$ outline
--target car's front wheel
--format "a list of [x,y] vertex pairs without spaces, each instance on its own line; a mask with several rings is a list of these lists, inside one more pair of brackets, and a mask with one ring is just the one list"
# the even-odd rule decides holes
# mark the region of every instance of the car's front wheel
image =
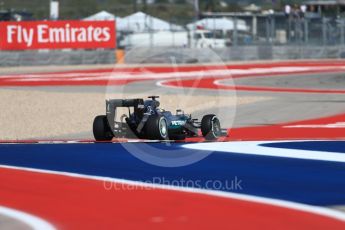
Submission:
[[168,134],[168,123],[165,117],[160,115],[151,115],[148,119],[145,125],[145,133],[147,138],[153,140],[165,140],[169,139]]
[[202,134],[205,138],[207,140],[215,140],[221,136],[221,129],[220,122],[216,115],[210,114],[209,115],[205,115],[202,119],[201,124],[201,128]]
[[114,136],[108,123],[107,117],[104,115],[100,115],[95,118],[93,124],[93,131],[94,137],[96,141],[108,141],[112,140]]

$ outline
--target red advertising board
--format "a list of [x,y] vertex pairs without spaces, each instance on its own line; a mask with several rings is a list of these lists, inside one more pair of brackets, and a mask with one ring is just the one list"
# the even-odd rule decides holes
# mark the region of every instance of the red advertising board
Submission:
[[111,48],[115,48],[116,44],[115,23],[114,21],[83,21],[72,20],[68,21],[38,21],[16,22],[0,22],[0,50],[17,50],[40,49],[65,49],[69,48],[76,49]]

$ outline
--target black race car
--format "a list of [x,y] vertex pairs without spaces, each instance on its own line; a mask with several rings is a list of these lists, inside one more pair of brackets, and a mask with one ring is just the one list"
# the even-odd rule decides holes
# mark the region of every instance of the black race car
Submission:
[[[200,123],[197,119],[193,119],[191,115],[185,113],[181,110],[177,110],[175,116],[170,112],[159,108],[160,102],[156,100],[159,96],[149,96],[150,100],[136,99],[116,99],[106,100],[106,115],[97,116],[94,120],[93,127],[93,133],[96,141],[109,141],[113,139],[113,137],[120,138],[137,138],[155,140],[183,140],[187,137],[196,137],[200,128],[203,136],[207,140],[215,140],[220,137],[227,135],[227,131],[221,129],[220,122],[215,114],[204,115]],[[120,107],[128,107],[128,115],[123,114],[118,118],[117,109]]]

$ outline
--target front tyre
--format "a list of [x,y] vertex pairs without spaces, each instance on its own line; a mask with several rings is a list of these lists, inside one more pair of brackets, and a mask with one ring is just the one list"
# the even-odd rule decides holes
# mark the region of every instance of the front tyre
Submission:
[[202,134],[206,140],[214,140],[218,139],[221,135],[221,129],[220,122],[216,115],[212,114],[208,114],[210,115],[206,115],[202,118],[201,125],[201,130]]
[[145,125],[145,133],[147,138],[151,140],[165,140],[169,139],[168,134],[168,123],[165,117],[160,115],[151,115],[148,119]]
[[96,141],[109,141],[113,139],[113,134],[107,120],[107,117],[104,115],[100,115],[95,118],[93,124],[93,131],[94,137]]

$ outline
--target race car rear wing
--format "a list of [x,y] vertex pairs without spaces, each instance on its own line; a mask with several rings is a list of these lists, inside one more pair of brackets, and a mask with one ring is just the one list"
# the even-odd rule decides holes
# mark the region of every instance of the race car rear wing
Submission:
[[115,135],[122,131],[122,124],[118,122],[115,121],[116,113],[116,109],[119,107],[129,107],[127,108],[133,107],[135,111],[139,106],[143,106],[144,104],[144,100],[142,99],[108,99],[110,100],[106,100],[106,114],[109,126],[110,126],[112,131]]

